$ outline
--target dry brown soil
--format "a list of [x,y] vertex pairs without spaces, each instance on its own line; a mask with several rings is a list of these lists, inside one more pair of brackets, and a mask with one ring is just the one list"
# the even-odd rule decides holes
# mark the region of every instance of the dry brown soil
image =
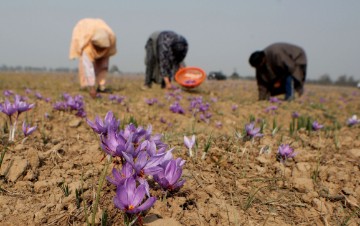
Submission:
[[[3,90],[9,90],[28,97],[27,103],[36,103],[35,108],[20,116],[20,121],[26,120],[39,127],[24,143],[19,123],[14,144],[8,144],[7,117],[1,113],[0,119],[1,151],[7,146],[8,150],[1,166],[0,183],[0,225],[86,225],[85,213],[91,214],[98,183],[105,164],[103,152],[100,148],[98,135],[93,132],[84,119],[76,116],[71,112],[62,112],[53,110],[52,104],[60,99],[63,92],[83,95],[87,117],[92,121],[97,115],[103,118],[110,109],[123,125],[132,121],[143,127],[152,124],[154,134],[162,133],[164,142],[175,149],[173,154],[186,160],[183,177],[187,181],[181,190],[163,199],[161,191],[154,189],[150,192],[159,199],[142,220],[145,225],[334,225],[360,225],[360,126],[348,127],[345,121],[354,114],[360,115],[360,90],[348,87],[323,86],[306,84],[306,93],[292,102],[272,103],[268,101],[257,101],[256,82],[243,80],[207,81],[196,89],[172,91],[173,96],[155,84],[151,90],[141,91],[143,76],[109,76],[109,83],[116,95],[126,97],[121,103],[114,103],[108,100],[108,94],[103,94],[102,98],[92,99],[86,92],[79,89],[76,75],[55,75],[3,73],[0,77],[0,102],[4,101]],[[101,191],[96,222],[100,223],[101,213],[107,211],[107,225],[122,225],[123,214],[114,207],[112,200],[115,194],[115,187],[106,182]],[[320,131],[310,133],[302,129],[290,136],[289,129],[291,114],[295,111],[326,126]],[[209,103],[212,116],[208,122],[200,121],[188,111],[189,97],[201,97]],[[265,122],[264,137],[253,141],[245,141],[235,134],[241,133],[251,117]],[[290,144],[298,154],[283,165],[275,159],[279,144]],[[195,158],[189,158],[182,137],[196,134],[197,154]],[[174,114],[169,109],[175,97],[181,96],[180,104],[185,108],[186,114]],[[211,146],[204,161],[200,159],[210,135]],[[160,103],[150,106],[145,103],[145,98],[157,98]],[[81,205],[77,206],[75,193],[77,189],[81,192]],[[35,98],[34,92],[38,92],[45,98],[52,98],[49,102]],[[279,106],[275,112],[266,112],[266,108],[273,105]],[[62,187],[68,185],[69,193],[67,197]],[[31,89],[33,93],[25,94],[25,88]],[[279,130],[273,133],[274,125]],[[111,166],[106,175],[110,175]]]

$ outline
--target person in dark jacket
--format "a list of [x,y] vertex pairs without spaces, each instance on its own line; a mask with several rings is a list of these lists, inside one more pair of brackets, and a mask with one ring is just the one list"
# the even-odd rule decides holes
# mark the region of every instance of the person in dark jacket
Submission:
[[305,51],[301,47],[286,43],[274,43],[263,50],[252,53],[249,59],[249,63],[256,69],[256,74],[259,96],[259,100],[267,100],[271,96],[282,94],[285,94],[285,100],[289,101],[294,99],[294,89],[300,96],[303,94],[305,79],[306,81],[306,72],[307,60]]
[[146,69],[144,86],[143,84],[142,89],[146,89],[151,88],[153,82],[160,84],[162,88],[170,89],[172,87],[171,80],[175,74],[181,67],[185,66],[183,60],[185,59],[188,49],[188,44],[186,39],[182,36],[172,31],[153,32],[150,37],[149,37],[145,46],[146,53],[145,60]]

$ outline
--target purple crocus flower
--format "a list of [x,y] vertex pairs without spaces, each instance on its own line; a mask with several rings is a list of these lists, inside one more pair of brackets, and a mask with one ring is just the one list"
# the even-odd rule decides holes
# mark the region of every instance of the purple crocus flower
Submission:
[[188,149],[192,149],[192,148],[195,143],[195,135],[192,135],[191,139],[190,139],[186,136],[184,136],[184,144]]
[[181,159],[179,160],[172,160],[168,161],[162,171],[154,175],[154,180],[165,190],[171,190],[169,191],[175,190],[181,187],[185,182],[185,180],[179,180],[182,175],[182,166],[179,165]]
[[216,128],[222,128],[222,126],[223,126],[221,121],[216,121],[215,124]]
[[108,98],[109,98],[109,100],[113,102],[122,103],[122,101],[126,98],[123,96],[121,96],[110,94]]
[[69,100],[67,99],[71,98],[71,95],[67,93],[63,93],[62,95],[64,100]]
[[174,113],[185,114],[185,113],[184,109],[180,106],[179,102],[175,101],[177,102],[175,102],[170,106],[170,110]]
[[192,135],[191,139],[187,138],[189,137],[184,136],[184,145],[188,148],[189,152],[189,156],[192,157],[193,157],[192,147],[194,146],[195,142],[195,135]]
[[36,92],[35,95],[36,98],[41,100],[42,98],[43,100],[43,96],[38,92]]
[[61,111],[65,111],[67,109],[67,105],[66,103],[62,101],[57,101],[59,102],[55,102],[53,105],[53,108],[56,110]]
[[130,163],[126,162],[125,163],[122,167],[121,171],[120,171],[115,168],[113,168],[112,172],[113,178],[109,177],[107,177],[107,180],[111,183],[117,186],[119,186],[123,185],[126,179],[132,177],[134,173],[133,168]]
[[360,123],[360,121],[357,117],[357,115],[353,115],[352,117],[347,120],[347,125],[349,126],[353,126],[359,123]]
[[108,111],[104,119],[104,121],[97,116],[95,117],[95,121],[93,122],[88,119],[86,119],[86,120],[88,124],[93,130],[95,132],[99,134],[105,134],[108,132],[108,128],[112,128],[114,130],[112,131],[117,131],[120,125],[120,120],[117,120],[114,116],[113,112],[112,111]]
[[23,112],[27,111],[31,109],[36,105],[34,104],[27,104],[26,102],[22,101],[20,96],[19,95],[15,95],[14,109],[15,107],[18,113],[19,116],[22,112]]
[[160,117],[160,122],[165,124],[167,122],[166,119],[165,119],[162,117]]
[[287,159],[292,158],[296,156],[296,154],[293,149],[294,148],[292,148],[287,144],[281,144],[278,149],[277,157],[281,162],[285,162]]
[[270,103],[280,103],[281,101],[276,97],[270,97],[269,100]]
[[261,137],[264,135],[260,133],[260,128],[254,128],[255,126],[255,122],[251,122],[251,123],[245,125],[245,128],[247,136],[251,137],[249,138]]
[[274,113],[275,113],[275,112],[278,108],[278,106],[273,105],[268,107],[265,109],[265,112],[270,113],[268,112]]
[[4,103],[2,105],[2,112],[9,116],[10,118],[16,111],[17,113],[17,109],[15,105],[11,103],[7,98]]
[[130,177],[130,178],[126,179],[123,185],[119,186],[118,187],[116,191],[116,195],[114,198],[114,203],[116,207],[123,211],[127,213],[134,214],[144,211],[152,207],[156,200],[156,198],[154,197],[149,197],[144,203],[143,201],[145,197],[146,192],[145,185],[141,183],[137,188],[136,186],[136,182],[134,178]]
[[297,112],[293,112],[291,116],[293,117],[291,118],[299,118],[300,116],[301,115]]
[[26,94],[28,94],[32,93],[32,90],[30,88],[26,88],[25,91]]
[[22,130],[24,134],[25,137],[29,136],[31,134],[36,130],[37,126],[30,127],[28,124],[26,124],[25,120],[22,125]]
[[316,121],[315,120],[312,124],[312,129],[315,131],[317,131],[323,128],[323,125],[320,124]]
[[122,154],[120,150],[118,150],[122,148],[120,147],[125,147],[126,141],[127,143],[126,139],[125,139],[112,128],[111,127],[107,130],[106,134],[101,134],[100,138],[101,142],[100,145],[103,151],[107,154],[113,156],[122,156]]
[[185,80],[185,82],[184,83],[188,85],[195,84],[196,82],[196,80],[190,79],[189,80]]
[[127,162],[131,164],[135,171],[135,175],[138,177],[143,178],[147,175],[153,175],[159,173],[162,169],[159,165],[163,160],[163,158],[166,153],[158,154],[160,155],[155,155],[150,157],[147,152],[140,152],[135,160],[132,156],[127,153],[123,152],[122,151],[123,156]]
[[232,109],[231,107],[232,111],[236,111],[238,109],[238,105],[237,106],[236,104],[232,105]]
[[152,98],[148,99],[145,99],[145,101],[149,106],[150,104],[150,106],[155,104],[159,102],[158,101],[157,98]]
[[14,92],[11,90],[4,90],[3,93],[4,96],[8,97],[14,95]]
[[78,110],[75,115],[82,118],[85,118],[87,114],[86,113],[84,109],[82,108]]

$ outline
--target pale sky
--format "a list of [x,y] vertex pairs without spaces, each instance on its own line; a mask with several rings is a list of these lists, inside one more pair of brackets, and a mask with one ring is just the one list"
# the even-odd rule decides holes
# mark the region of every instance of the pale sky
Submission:
[[260,50],[275,42],[286,42],[298,45],[305,49],[308,59],[308,77],[315,79],[327,72],[333,79],[345,74],[359,80],[360,76],[360,0],[191,0],[75,0],[2,0],[0,4],[0,65],[15,66],[52,67],[76,67],[78,62],[67,59],[73,26],[82,18],[91,17],[104,19],[117,35],[118,54],[110,59],[110,65],[117,65],[122,72],[144,72],[144,46],[148,36],[155,30],[172,30],[188,38],[189,50],[186,60],[187,66],[198,66],[207,71],[222,71],[229,76],[235,69],[241,75],[254,75],[254,70],[248,63],[249,56],[253,51]]

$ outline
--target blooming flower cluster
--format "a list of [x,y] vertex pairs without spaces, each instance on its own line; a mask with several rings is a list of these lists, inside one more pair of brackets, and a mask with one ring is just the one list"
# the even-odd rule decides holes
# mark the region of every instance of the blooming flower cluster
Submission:
[[145,101],[149,106],[150,104],[150,106],[155,104],[158,103],[158,99],[156,98],[146,98]]
[[121,96],[112,94],[110,94],[108,98],[111,102],[120,104],[121,103],[122,103],[125,98],[125,96]]
[[212,118],[212,114],[210,111],[210,103],[206,102],[206,103],[203,102],[203,98],[201,97],[194,97],[189,99],[190,101],[189,111],[196,117],[196,116],[199,112],[199,120],[204,122],[209,123],[211,116]]
[[174,191],[178,189],[183,185],[185,181],[180,179],[182,174],[182,168],[185,162],[182,158],[173,159],[172,149],[168,149],[168,145],[161,141],[161,135],[152,135],[152,127],[150,126],[146,129],[130,124],[126,126],[122,131],[120,128],[120,121],[115,118],[113,113],[109,111],[103,120],[98,117],[93,121],[87,120],[88,125],[100,136],[101,146],[102,150],[107,154],[113,157],[121,159],[121,169],[113,168],[112,173],[112,177],[107,177],[108,181],[117,187],[116,194],[114,201],[115,206],[128,214],[135,214],[150,208],[154,203],[156,198],[150,196],[149,176],[152,176],[153,180],[165,191]]
[[[14,102],[12,103],[7,99],[5,99],[4,103],[0,103],[0,111],[7,115],[9,119],[10,126],[9,141],[14,141],[15,134],[17,122],[21,113],[28,111],[33,108],[34,108],[35,104],[29,104],[25,102],[25,98],[19,95],[15,94],[16,95],[12,94],[10,95],[14,95]],[[26,134],[29,135],[32,131],[29,133]]]
[[63,111],[76,111],[75,115],[81,117],[86,117],[86,113],[84,108],[84,104],[83,97],[80,95],[78,95],[74,96],[74,97],[67,93],[64,93],[62,97],[65,100],[56,102],[53,104],[53,108],[56,110]]
[[183,114],[185,114],[185,111],[182,107],[178,101],[175,101],[170,107],[169,109],[174,113]]

